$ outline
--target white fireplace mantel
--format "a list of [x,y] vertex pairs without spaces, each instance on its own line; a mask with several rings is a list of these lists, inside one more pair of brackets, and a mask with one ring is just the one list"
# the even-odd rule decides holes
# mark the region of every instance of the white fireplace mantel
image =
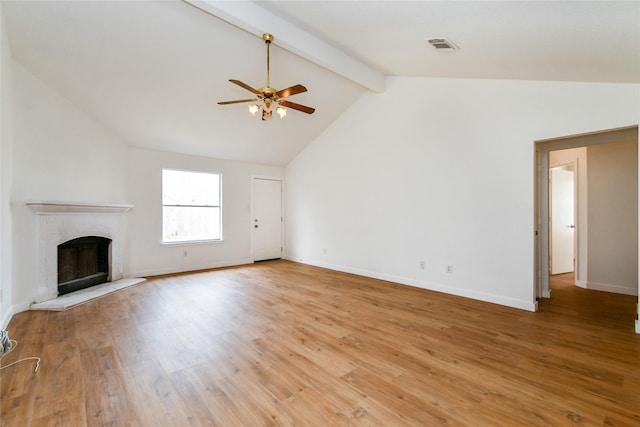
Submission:
[[124,204],[111,204],[89,203],[61,202],[55,201],[27,201],[26,204],[36,215],[56,214],[75,213],[121,214],[126,212],[134,207],[134,205]]

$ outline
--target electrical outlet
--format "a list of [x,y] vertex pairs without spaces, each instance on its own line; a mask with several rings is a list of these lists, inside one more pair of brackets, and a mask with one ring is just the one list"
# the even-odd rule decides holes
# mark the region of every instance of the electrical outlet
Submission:
[[424,270],[425,268],[425,261],[420,261],[419,266],[420,269]]
[[452,264],[448,264],[446,267],[446,273],[451,274],[453,273],[453,266]]

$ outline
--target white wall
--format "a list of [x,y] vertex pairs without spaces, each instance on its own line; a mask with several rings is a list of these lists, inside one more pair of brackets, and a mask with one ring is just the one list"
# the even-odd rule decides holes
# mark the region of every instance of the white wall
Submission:
[[14,61],[12,70],[13,84],[13,182],[11,199],[13,218],[13,289],[12,302],[16,311],[24,310],[34,300],[37,288],[33,256],[35,243],[32,233],[36,218],[23,202],[29,200],[113,203],[128,203],[128,145],[108,132],[98,123],[47,86]]
[[[130,149],[130,201],[136,206],[129,215],[130,231],[130,255],[129,276],[145,276],[234,265],[253,262],[251,242],[251,175],[262,175],[281,177],[285,174],[283,168],[184,155],[134,148]],[[224,242],[203,244],[180,244],[162,245],[161,172],[163,168],[220,173],[222,177],[223,231]]]
[[[420,78],[387,78],[387,90],[382,94],[366,93],[311,145],[287,166],[286,173],[286,252],[291,259],[531,310],[535,309],[534,268],[534,141],[549,138],[637,124],[640,116],[640,85]],[[446,273],[446,265],[453,265],[453,274]],[[426,269],[418,269],[423,259]]]
[[638,140],[591,146],[587,148],[589,163],[588,179],[589,195],[588,213],[589,223],[588,288],[632,295],[638,295]]
[[50,200],[85,202],[124,203],[127,199],[128,145],[105,129],[98,123],[39,80],[16,62],[14,68],[14,134],[15,142],[14,159],[16,184],[14,188],[14,200],[25,200],[31,198],[46,198]]
[[12,159],[11,124],[11,57],[2,8],[2,4],[0,3],[0,130],[0,256],[0,329],[5,329],[12,313],[12,263],[13,259],[12,250],[13,235],[12,230],[12,217],[10,205],[10,195],[12,179]]

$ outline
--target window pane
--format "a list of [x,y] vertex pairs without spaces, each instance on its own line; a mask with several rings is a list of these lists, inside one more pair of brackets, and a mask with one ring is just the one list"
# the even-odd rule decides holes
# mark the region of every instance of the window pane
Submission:
[[182,171],[170,170],[164,169],[163,174],[162,188],[163,194],[163,205],[196,205],[219,206],[220,194],[220,176],[216,174]]
[[216,207],[177,207],[165,206],[163,209],[163,242],[174,242],[196,240],[205,240],[220,239],[220,208]]

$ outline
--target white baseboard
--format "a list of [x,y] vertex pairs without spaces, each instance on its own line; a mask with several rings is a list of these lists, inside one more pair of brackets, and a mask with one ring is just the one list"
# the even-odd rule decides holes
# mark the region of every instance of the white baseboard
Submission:
[[635,323],[635,330],[636,334],[640,334],[640,320],[636,320]]
[[630,288],[617,285],[606,284],[600,283],[588,282],[585,287],[586,289],[600,291],[629,295],[638,296],[638,288]]
[[392,275],[361,269],[310,260],[302,258],[289,257],[285,257],[286,259],[297,262],[329,269],[392,282],[444,293],[468,298],[496,304],[534,312],[537,310],[537,301],[524,301],[497,295],[463,289],[437,283],[423,281],[405,277]]
[[6,330],[8,325],[10,321],[13,316],[13,307],[10,307],[0,320],[0,330]]
[[143,270],[125,273],[124,277],[128,278],[141,277],[146,277],[169,274],[180,273],[218,268],[229,267],[241,265],[252,264],[254,261],[248,258],[246,259],[232,260],[223,262],[211,263],[199,265],[193,265],[177,267]]
[[25,303],[27,304],[11,305],[0,321],[0,330],[6,330],[13,316],[18,313],[29,310],[30,303]]

